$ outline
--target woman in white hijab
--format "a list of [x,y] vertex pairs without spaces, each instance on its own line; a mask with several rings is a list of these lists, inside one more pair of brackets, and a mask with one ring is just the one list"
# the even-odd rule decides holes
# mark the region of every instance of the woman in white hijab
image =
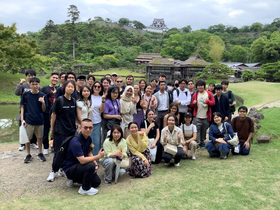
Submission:
[[130,135],[130,133],[128,130],[128,124],[133,121],[133,114],[137,113],[136,104],[137,103],[133,103],[134,92],[134,88],[131,86],[126,86],[126,87],[122,95],[121,96],[120,105],[121,109],[122,125],[121,125],[124,132],[124,138],[128,138],[126,137]]

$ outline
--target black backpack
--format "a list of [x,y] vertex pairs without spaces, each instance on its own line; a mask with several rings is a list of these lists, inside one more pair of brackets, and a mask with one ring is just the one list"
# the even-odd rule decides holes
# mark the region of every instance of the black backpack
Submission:
[[[169,95],[169,97],[170,105],[173,101],[173,93],[176,89],[177,95],[178,98],[179,94],[179,89],[178,88],[174,88]],[[188,95],[188,91],[184,93],[186,94],[186,97]]]
[[[232,91],[230,90],[228,90],[228,99],[231,99],[232,97]],[[235,106],[230,106],[231,113],[234,113],[236,110]]]
[[54,158],[53,163],[53,171],[56,172],[61,168],[64,166],[67,161],[66,157],[68,149],[69,144],[71,140],[75,137],[77,137],[81,143],[83,149],[83,141],[81,139],[79,134],[77,135],[75,135],[67,137],[61,144],[58,151],[57,152]]

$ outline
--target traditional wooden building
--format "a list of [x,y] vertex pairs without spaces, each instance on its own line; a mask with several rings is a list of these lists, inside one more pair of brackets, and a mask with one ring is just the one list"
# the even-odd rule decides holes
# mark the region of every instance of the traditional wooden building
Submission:
[[138,57],[133,61],[135,61],[137,66],[138,66],[143,63],[147,64],[148,63],[154,59],[152,58],[161,58],[161,57],[160,53],[140,53]]
[[206,66],[210,64],[206,61],[202,59],[200,55],[196,55],[189,57],[187,60],[180,63],[182,78],[190,79],[191,78],[196,77],[196,73],[201,72],[203,71]]

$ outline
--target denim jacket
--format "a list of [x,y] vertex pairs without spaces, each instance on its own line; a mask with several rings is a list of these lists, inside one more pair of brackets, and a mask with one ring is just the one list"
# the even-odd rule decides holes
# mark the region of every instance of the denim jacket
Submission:
[[[226,122],[224,123],[223,124],[223,130],[221,133],[220,131],[217,124],[214,124],[210,126],[209,131],[209,138],[214,144],[215,142],[215,140],[222,134],[226,140],[226,141],[231,139],[232,138],[233,138],[234,134],[233,130],[230,124]],[[227,134],[226,132],[227,129]],[[225,127],[226,125],[226,129]],[[231,138],[230,137],[231,135]]]

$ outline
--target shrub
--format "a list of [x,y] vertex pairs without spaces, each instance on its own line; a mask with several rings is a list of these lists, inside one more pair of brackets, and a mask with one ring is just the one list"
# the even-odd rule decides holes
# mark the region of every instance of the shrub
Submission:
[[256,81],[264,81],[264,78],[257,78]]

